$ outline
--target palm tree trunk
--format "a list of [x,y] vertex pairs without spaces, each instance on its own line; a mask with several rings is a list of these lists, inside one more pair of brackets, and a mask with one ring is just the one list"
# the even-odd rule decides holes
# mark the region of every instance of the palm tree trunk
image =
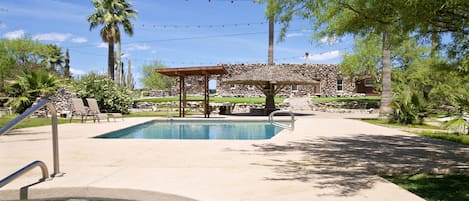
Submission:
[[50,62],[50,72],[56,72],[55,64],[52,62]]
[[273,65],[274,63],[273,59],[274,41],[274,21],[273,17],[269,17],[269,38],[268,55],[268,63],[269,65]]
[[108,44],[108,74],[107,74],[109,79],[114,80],[114,43],[113,41],[109,41]]
[[117,57],[116,78],[116,83],[120,85],[121,83],[121,42],[119,41],[117,41],[118,46]]
[[275,111],[275,90],[274,85],[269,82],[264,87],[263,92],[266,97],[265,102],[265,107],[264,111],[266,115],[270,114],[273,111]]
[[381,101],[379,114],[379,118],[382,119],[388,119],[390,115],[392,112],[391,102],[392,102],[391,79],[391,59],[388,40],[388,34],[385,30],[385,32],[383,32],[383,36],[382,63],[382,88]]

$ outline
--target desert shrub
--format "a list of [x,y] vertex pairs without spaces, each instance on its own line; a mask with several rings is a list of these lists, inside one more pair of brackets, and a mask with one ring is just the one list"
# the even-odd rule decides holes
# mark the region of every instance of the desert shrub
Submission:
[[103,76],[92,73],[81,77],[81,78],[76,81],[75,87],[76,93],[79,98],[95,98],[102,112],[117,112],[125,114],[129,113],[129,109],[132,103],[131,92],[126,87],[120,86],[115,83],[111,80]]

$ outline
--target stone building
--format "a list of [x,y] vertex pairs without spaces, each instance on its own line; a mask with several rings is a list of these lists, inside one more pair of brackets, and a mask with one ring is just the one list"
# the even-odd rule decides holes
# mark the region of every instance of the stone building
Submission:
[[[286,68],[293,69],[294,72],[300,74],[305,77],[316,80],[320,82],[318,85],[295,85],[284,87],[277,96],[289,97],[292,96],[353,96],[358,94],[363,95],[371,95],[375,94],[374,89],[374,81],[370,76],[360,80],[356,80],[341,76],[338,64],[274,64]],[[216,79],[216,95],[221,96],[255,97],[259,97],[263,96],[263,93],[255,87],[250,85],[225,84],[223,81],[235,75],[252,70],[266,65],[268,64],[221,64],[227,70],[228,74],[211,77],[211,79]],[[186,78],[186,90],[188,94],[199,94],[203,93],[203,77],[193,76],[195,77]],[[177,80],[175,84],[172,88],[172,94],[177,94],[179,83]]]

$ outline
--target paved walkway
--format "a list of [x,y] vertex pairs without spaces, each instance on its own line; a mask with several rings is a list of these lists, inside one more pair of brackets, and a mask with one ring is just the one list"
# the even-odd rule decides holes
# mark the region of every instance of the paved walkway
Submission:
[[[36,198],[80,195],[146,200],[169,200],[234,201],[261,200],[276,201],[343,200],[369,201],[382,200],[418,201],[422,199],[377,176],[378,173],[450,172],[469,172],[469,147],[453,143],[416,136],[394,129],[377,126],[354,120],[340,118],[334,114],[315,113],[310,116],[300,116],[295,131],[285,130],[270,140],[253,141],[153,140],[96,139],[90,137],[150,120],[149,118],[128,118],[121,122],[75,124],[59,125],[61,171],[66,172],[64,176],[25,188],[29,198]],[[50,127],[33,128],[16,130],[10,135],[0,137],[0,175],[7,175],[33,160],[42,159],[52,168],[51,155]],[[40,171],[34,171],[4,187],[0,193],[0,200],[19,199],[18,189],[37,181]],[[219,116],[214,119],[235,119],[240,117],[229,117]],[[267,117],[241,117],[245,119],[264,119]]]
[[285,100],[285,101],[290,103],[290,105],[288,109],[294,112],[312,111],[311,102],[309,97],[292,97]]

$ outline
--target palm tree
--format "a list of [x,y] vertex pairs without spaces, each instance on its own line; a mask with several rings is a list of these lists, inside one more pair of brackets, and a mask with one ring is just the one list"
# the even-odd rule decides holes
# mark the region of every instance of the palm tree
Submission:
[[49,64],[49,69],[47,69],[51,72],[55,72],[57,71],[56,67],[59,66],[62,72],[63,70],[63,64],[65,60],[65,58],[63,54],[62,55],[62,50],[59,46],[52,44],[47,44],[44,48],[42,58],[43,56],[43,60],[42,62],[46,64]]
[[61,80],[56,76],[42,69],[38,69],[27,73],[27,74],[18,77],[17,81],[9,86],[9,97],[12,97],[6,104],[13,107],[17,113],[21,113],[28,109],[37,97],[48,97],[54,94],[60,86]]
[[130,23],[130,18],[136,18],[137,11],[131,9],[132,5],[131,3],[124,0],[93,0],[94,7],[96,12],[88,16],[88,21],[90,24],[90,30],[91,30],[99,26],[103,26],[100,31],[100,35],[103,41],[108,43],[108,77],[114,81],[114,44],[120,42],[121,38],[119,24],[123,27],[125,32],[130,36],[134,35],[133,34],[133,29],[131,21]]

